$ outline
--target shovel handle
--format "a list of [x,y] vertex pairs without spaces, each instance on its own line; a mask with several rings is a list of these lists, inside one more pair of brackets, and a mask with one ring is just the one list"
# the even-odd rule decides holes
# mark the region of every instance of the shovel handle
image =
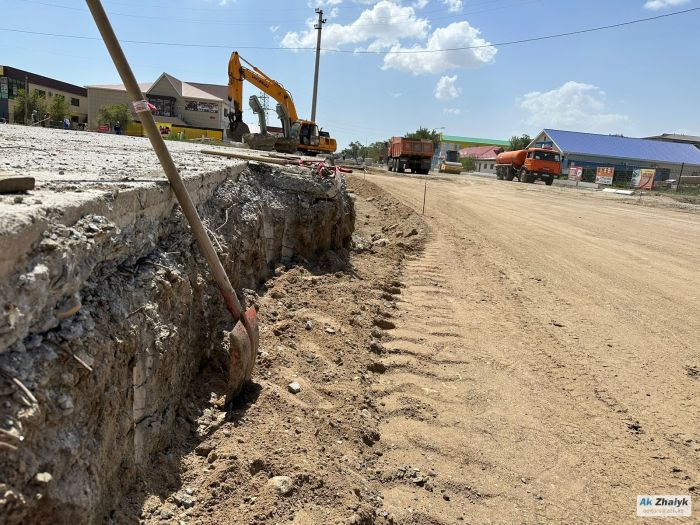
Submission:
[[100,0],[85,0],[112,59],[139,116],[145,131],[169,181],[171,187],[191,228],[194,237],[210,268],[228,309],[235,322],[242,322],[253,345],[254,339],[249,320],[241,313],[241,306],[234,290],[183,182],[157,126],[151,111],[146,104],[138,104],[146,100],[136,80],[103,7]]

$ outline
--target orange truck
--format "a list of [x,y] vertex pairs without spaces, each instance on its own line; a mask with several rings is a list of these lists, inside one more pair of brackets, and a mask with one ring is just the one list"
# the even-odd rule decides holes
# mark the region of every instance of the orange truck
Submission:
[[432,141],[424,139],[408,139],[401,137],[392,137],[389,143],[387,158],[387,170],[402,173],[407,169],[418,174],[429,174],[434,150]]
[[559,153],[551,149],[537,148],[530,148],[524,150],[510,151],[499,154],[496,159],[496,171],[497,179],[511,181],[516,177],[522,183],[533,183],[538,179],[544,181],[546,185],[552,185],[554,178],[559,178],[561,171],[560,157]]

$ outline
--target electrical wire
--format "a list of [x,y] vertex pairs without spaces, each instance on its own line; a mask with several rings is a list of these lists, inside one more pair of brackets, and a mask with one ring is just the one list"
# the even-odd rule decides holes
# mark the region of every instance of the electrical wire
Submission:
[[[516,40],[470,46],[466,46],[436,49],[402,49],[385,51],[377,50],[344,50],[328,48],[321,48],[322,51],[334,53],[379,55],[398,54],[427,54],[452,51],[459,51],[508,46],[566,37],[620,28],[700,11],[700,7],[699,7],[613,24],[573,31]],[[120,43],[129,44],[176,47],[203,48],[213,48],[232,49],[231,45],[166,42],[147,41],[123,39]],[[34,35],[85,40],[101,40],[101,38],[81,35],[72,35],[42,32],[0,27],[0,31]],[[266,50],[305,51],[311,50],[315,51],[315,47],[285,47],[279,46],[275,47],[261,46],[234,46],[238,49]]]
[[[109,11],[108,15],[113,16],[151,20],[156,20],[162,22],[178,22],[190,24],[198,24],[228,26],[249,26],[254,25],[263,26],[285,23],[290,19],[272,21],[268,19],[260,22],[254,21],[237,22],[195,19],[189,18],[176,18],[148,15],[139,12],[138,14]],[[429,22],[426,15],[449,12],[444,10],[423,12],[419,14],[414,11],[408,16],[384,17],[374,17],[372,22],[358,22],[359,18],[353,21],[348,21],[344,25],[351,25],[355,29],[366,27],[378,27],[396,25],[402,21]],[[540,2],[544,0],[515,0],[514,3],[474,11],[464,10],[459,13],[453,13],[443,16],[431,17],[430,21],[449,19],[455,21],[457,16],[478,14],[517,7]],[[89,13],[89,10],[83,8],[58,4],[40,0],[18,0],[24,3],[34,4],[49,7],[79,12]],[[337,20],[330,24],[340,24]],[[494,0],[500,2],[509,0]]]

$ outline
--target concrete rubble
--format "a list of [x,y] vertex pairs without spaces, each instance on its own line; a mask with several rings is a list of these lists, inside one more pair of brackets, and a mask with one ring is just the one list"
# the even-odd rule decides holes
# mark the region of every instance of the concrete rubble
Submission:
[[[146,139],[4,126],[0,128],[0,171],[36,178],[36,190],[17,200],[15,195],[0,195],[0,467],[0,523],[96,523],[115,505],[154,452],[167,448],[180,401],[203,361],[218,355],[231,321]],[[240,162],[198,154],[198,145],[174,142],[168,144],[234,286],[253,303],[259,283],[274,274],[275,268],[296,258],[312,258],[319,252],[349,245],[354,227],[354,208],[341,179],[317,177],[311,170]],[[183,495],[179,504],[189,506],[192,495]]]

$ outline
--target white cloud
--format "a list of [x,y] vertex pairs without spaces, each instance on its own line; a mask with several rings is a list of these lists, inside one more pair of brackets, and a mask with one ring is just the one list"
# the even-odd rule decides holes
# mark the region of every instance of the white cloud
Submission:
[[[414,7],[405,7],[390,0],[381,0],[373,6],[363,11],[355,21],[346,25],[335,23],[330,23],[324,26],[323,37],[323,48],[336,49],[345,44],[357,44],[369,42],[367,49],[371,51],[377,51],[399,45],[400,39],[413,38],[426,38],[429,27],[429,20],[416,17]],[[300,32],[288,32],[280,42],[283,47],[294,48],[298,47],[309,48],[315,47],[317,34],[313,27],[315,19],[309,19],[307,23],[307,30]]]
[[[395,69],[412,73],[416,75],[423,74],[438,74],[449,69],[474,68],[493,62],[497,53],[497,48],[489,46],[489,42],[480,36],[481,32],[465,21],[453,23],[445,27],[436,29],[429,38],[425,46],[417,45],[407,48],[396,44],[391,47],[391,52],[385,56],[383,69]],[[439,50],[472,47],[472,49],[445,51]],[[421,53],[405,53],[405,51],[432,51]]]
[[278,31],[280,27],[279,25],[272,25],[274,26],[270,26],[269,29],[272,33],[274,33]]
[[307,5],[311,8],[322,8],[332,6],[340,5],[343,0],[308,0]]
[[417,9],[422,9],[427,6],[427,5],[429,2],[429,0],[415,0],[411,5]]
[[443,112],[444,114],[455,115],[459,115],[461,114],[461,110],[458,108],[444,108]]
[[671,7],[675,7],[687,4],[691,1],[689,0],[647,0],[644,5],[644,8],[651,10],[659,10]]
[[401,92],[393,92],[395,93],[390,93],[390,97],[391,96],[394,98],[398,98],[402,96],[404,94]]
[[605,92],[597,86],[573,81],[569,81],[558,88],[545,92],[534,91],[526,94],[520,100],[520,107],[531,113],[527,119],[526,123],[542,128],[551,127],[593,132],[609,133],[618,131],[617,127],[626,124],[629,120],[628,116],[607,112]]
[[442,0],[442,3],[448,7],[448,11],[453,12],[458,12],[462,10],[463,4],[462,0]]
[[439,100],[451,100],[457,98],[461,92],[461,88],[456,87],[456,82],[458,78],[456,74],[453,76],[442,76],[437,83],[434,92],[435,98]]

